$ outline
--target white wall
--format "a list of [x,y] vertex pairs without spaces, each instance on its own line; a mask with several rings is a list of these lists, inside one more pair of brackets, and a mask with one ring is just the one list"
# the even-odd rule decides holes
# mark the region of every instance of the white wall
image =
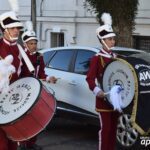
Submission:
[[96,29],[98,25],[96,21],[95,17],[92,16],[90,12],[87,12],[83,5],[84,0],[62,0],[64,1],[58,0],[55,1],[51,0],[45,0],[44,2],[43,0],[42,11],[41,16],[44,16],[44,18],[38,17],[38,21],[44,20],[43,19],[47,21],[42,25],[41,29],[42,37],[41,41],[42,41],[40,46],[42,47],[45,46],[50,47],[50,32],[52,32],[54,27],[59,27],[62,33],[63,31],[65,35],[65,45],[85,45],[94,46],[98,44],[98,42],[96,38],[95,29]]
[[138,13],[136,20],[135,19],[136,25],[136,30],[133,32],[137,35],[146,36],[150,36],[150,1],[148,0],[139,0],[139,4]]
[[[97,39],[95,31],[96,29],[99,25],[96,20],[95,15],[92,13],[87,11],[88,8],[84,8],[83,4],[85,0],[36,0],[37,6],[37,35],[39,39],[39,48],[43,48],[50,47],[50,33],[54,31],[55,28],[60,28],[60,32],[64,32],[65,38],[65,45],[78,45],[95,46],[99,45],[99,43]],[[150,36],[150,1],[148,0],[139,0],[140,3],[139,8],[138,14],[136,20],[136,28],[134,34],[139,35],[146,36]],[[27,20],[30,20],[31,16],[31,0],[19,0],[19,4],[20,8],[19,17],[23,23]],[[0,13],[10,10],[10,7],[8,1],[0,0]]]

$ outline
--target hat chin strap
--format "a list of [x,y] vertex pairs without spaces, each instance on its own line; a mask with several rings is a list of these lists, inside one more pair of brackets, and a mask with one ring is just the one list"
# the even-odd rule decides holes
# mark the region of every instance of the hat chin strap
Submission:
[[30,53],[31,53],[31,52],[28,47],[26,43],[24,43],[24,45]]
[[101,39],[102,42],[109,52],[110,49],[103,39]]
[[37,52],[32,52],[28,47],[26,43],[24,43],[24,44],[27,49],[32,55],[36,53]]
[[100,39],[102,38],[98,35],[97,34],[98,39],[103,43],[101,44],[105,44],[103,45],[107,48],[108,52],[111,48],[108,47],[108,46],[103,39]]
[[17,41],[18,39],[18,37],[12,37],[7,29],[5,29],[8,35],[9,39],[13,42],[13,41]]

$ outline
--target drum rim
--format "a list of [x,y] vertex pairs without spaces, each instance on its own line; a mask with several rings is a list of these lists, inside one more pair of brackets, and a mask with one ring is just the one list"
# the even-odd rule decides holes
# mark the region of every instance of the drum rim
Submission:
[[[39,83],[40,87],[40,90],[38,91],[40,91],[37,96],[37,98],[28,110],[29,111],[27,111],[19,117],[15,119],[12,121],[5,123],[0,123],[0,126],[5,126],[9,124],[12,124],[16,122],[23,117],[30,111],[31,111],[31,108],[32,110],[38,100],[39,97],[42,90],[42,82],[38,79],[34,77],[22,77],[24,78],[20,78],[17,80],[16,81],[26,78],[32,78],[36,79]],[[15,82],[14,80],[13,84]]]

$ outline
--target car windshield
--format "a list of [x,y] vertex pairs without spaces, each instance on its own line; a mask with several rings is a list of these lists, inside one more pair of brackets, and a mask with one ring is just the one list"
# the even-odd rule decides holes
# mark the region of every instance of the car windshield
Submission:
[[150,54],[148,53],[142,52],[144,53],[138,53],[130,55],[132,57],[140,58],[144,60],[149,63],[150,63]]
[[123,50],[125,51],[119,50],[113,50],[114,53],[121,55],[129,56],[135,54],[140,54],[142,52],[134,51],[128,51],[130,50],[127,51]]
[[[113,47],[112,50],[114,53],[125,56],[130,56],[130,55],[143,53],[144,51],[143,52],[140,50],[133,49],[120,47]],[[102,48],[100,47],[99,48],[95,48],[99,50]]]

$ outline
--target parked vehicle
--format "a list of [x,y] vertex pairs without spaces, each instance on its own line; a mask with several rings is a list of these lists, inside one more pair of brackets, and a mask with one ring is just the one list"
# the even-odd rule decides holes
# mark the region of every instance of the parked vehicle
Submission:
[[[80,119],[84,122],[99,124],[98,116],[95,110],[95,97],[91,91],[90,91],[85,79],[89,66],[90,58],[94,55],[99,52],[99,48],[85,47],[60,47],[56,48],[50,48],[39,51],[43,54],[46,66],[45,71],[47,75],[53,75],[58,78],[57,84],[51,84],[44,82],[43,83],[50,92],[53,93],[57,101],[57,108],[56,115],[63,117],[62,115],[66,117],[70,116],[73,120],[74,118]],[[117,139],[119,144],[124,147],[130,147],[135,144],[138,138],[138,132],[132,128],[130,119],[131,115],[129,114],[123,114],[119,119],[117,135]],[[131,55],[135,55],[142,54],[147,56],[145,52],[138,50],[126,48],[116,47],[112,50],[118,54],[127,56]]]

